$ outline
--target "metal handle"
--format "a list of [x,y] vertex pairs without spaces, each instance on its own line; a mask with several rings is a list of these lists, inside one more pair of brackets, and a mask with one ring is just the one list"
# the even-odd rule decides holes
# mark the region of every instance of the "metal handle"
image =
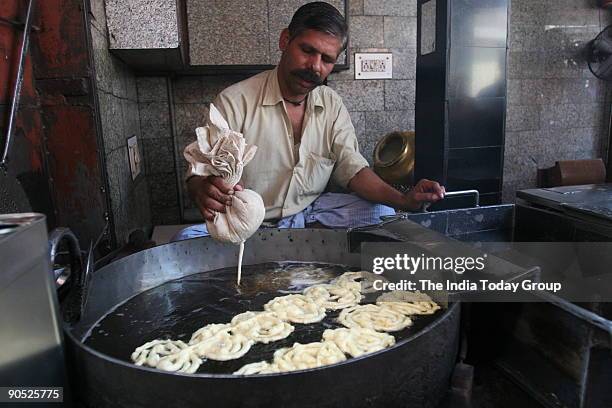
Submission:
[[49,240],[49,254],[52,263],[55,263],[55,258],[57,257],[60,244],[65,240],[68,244],[70,259],[70,273],[69,278],[72,283],[68,286],[69,290],[64,292],[64,297],[62,303],[62,312],[64,316],[64,322],[68,324],[73,324],[79,321],[85,309],[88,296],[88,287],[94,271],[94,256],[93,254],[94,244],[90,242],[86,263],[83,262],[83,254],[80,248],[79,242],[75,235],[67,228],[57,228],[51,232]]
[[[479,205],[479,194],[478,190],[459,190],[461,191],[457,191],[447,192],[445,193],[444,198],[452,197],[456,196],[465,195],[469,194],[474,195],[474,207],[478,207]],[[422,209],[423,212],[427,212],[428,208],[433,204],[431,202],[427,202],[423,204]]]
[[479,205],[479,191],[474,189],[472,190],[465,190],[449,192],[445,193],[445,198],[450,197],[462,195],[466,195],[471,194],[469,195],[474,195],[475,201],[474,207],[478,207]]
[[391,222],[402,219],[406,219],[407,217],[407,213],[397,213],[399,214],[390,215],[386,215],[380,216],[381,223],[377,225],[384,225]]
[[[472,190],[462,190],[458,191],[446,192],[444,198],[452,197],[456,196],[465,195],[474,195],[474,207],[479,207],[479,191],[474,189]],[[407,218],[407,214],[403,213],[393,215],[381,216],[380,219],[383,223],[393,222],[399,219],[403,219]],[[423,212],[426,212],[429,207],[432,203],[427,202],[423,204],[422,209]]]
[[23,71],[26,53],[28,48],[31,25],[32,25],[31,17],[31,13],[34,0],[29,0],[27,9],[26,20],[24,27],[23,36],[20,52],[17,74],[14,87],[10,110],[8,126],[6,137],[5,144],[0,162],[0,167],[6,169],[7,165],[8,155],[12,137],[14,132],[16,114],[18,109],[23,79]]
[[72,279],[78,284],[80,285],[83,280],[84,269],[83,268],[82,254],[78,240],[69,228],[56,228],[51,233],[49,239],[49,255],[52,265],[55,264],[56,256],[57,258],[60,243],[66,240],[69,246],[70,262]]

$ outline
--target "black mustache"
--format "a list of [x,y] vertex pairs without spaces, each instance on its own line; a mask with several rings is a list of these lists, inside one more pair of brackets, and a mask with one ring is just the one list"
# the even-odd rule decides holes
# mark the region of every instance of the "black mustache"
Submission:
[[299,69],[291,71],[291,75],[292,74],[303,80],[310,82],[318,86],[322,84],[323,83],[323,79],[317,75],[317,74],[310,70],[306,69]]

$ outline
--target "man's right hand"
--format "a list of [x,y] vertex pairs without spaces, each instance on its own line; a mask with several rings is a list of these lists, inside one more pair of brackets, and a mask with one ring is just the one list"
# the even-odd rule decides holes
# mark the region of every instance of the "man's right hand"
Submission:
[[215,212],[225,213],[225,206],[232,206],[232,196],[235,191],[240,191],[244,188],[238,184],[232,188],[223,181],[222,177],[212,176],[205,177],[203,176],[193,176],[187,182],[187,186],[190,197],[194,200],[204,218],[209,221],[214,221]]

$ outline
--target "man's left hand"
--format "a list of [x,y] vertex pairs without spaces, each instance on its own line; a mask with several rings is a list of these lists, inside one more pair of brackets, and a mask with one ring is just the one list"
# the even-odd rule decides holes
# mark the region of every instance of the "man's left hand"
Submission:
[[434,181],[426,179],[421,179],[411,190],[404,195],[407,204],[401,209],[405,210],[414,211],[421,209],[424,204],[434,203],[444,198],[445,192],[445,187]]

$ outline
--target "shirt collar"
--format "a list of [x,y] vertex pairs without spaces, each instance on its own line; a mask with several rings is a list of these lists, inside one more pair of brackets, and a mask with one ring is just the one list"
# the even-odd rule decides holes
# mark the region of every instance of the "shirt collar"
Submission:
[[[262,105],[275,105],[283,101],[278,80],[277,68],[276,66],[273,70],[269,71],[268,79],[266,82],[266,86],[264,95]],[[321,90],[319,86],[309,93],[309,99],[308,103],[311,103],[315,106],[325,108],[321,97]]]
[[277,66],[273,70],[269,71],[268,79],[267,79],[265,87],[264,95],[262,103],[264,105],[275,105],[282,102],[283,98],[281,93],[277,75]]

